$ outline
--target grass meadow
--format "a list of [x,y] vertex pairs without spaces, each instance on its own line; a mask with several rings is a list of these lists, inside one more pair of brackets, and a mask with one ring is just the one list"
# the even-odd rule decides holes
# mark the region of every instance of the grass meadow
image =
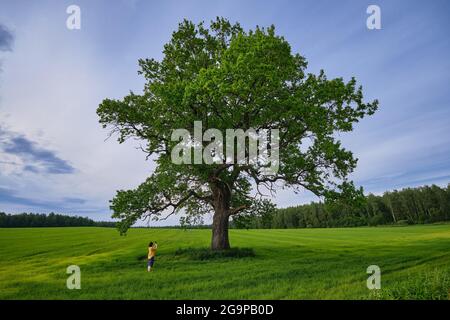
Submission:
[[[115,229],[87,227],[71,228],[48,228],[0,229],[0,299],[448,299],[450,284],[450,224],[416,226],[324,229],[242,230],[230,230],[230,239],[232,247],[251,248],[255,256],[233,257],[221,256],[202,259],[189,253],[209,246],[211,231],[206,229],[187,230],[169,229],[131,229],[126,236],[120,236]],[[66,289],[66,268],[70,265],[78,265],[81,269],[81,290]],[[368,276],[366,270],[369,265],[378,265],[381,269],[381,290],[367,290],[366,283]],[[158,242],[159,248],[153,272],[147,274],[146,267],[147,243],[152,240]]]

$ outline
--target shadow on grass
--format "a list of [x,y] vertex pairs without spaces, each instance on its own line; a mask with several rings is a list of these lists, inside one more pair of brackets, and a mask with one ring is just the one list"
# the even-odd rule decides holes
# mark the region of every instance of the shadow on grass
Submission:
[[237,248],[233,248],[226,250],[212,250],[208,248],[180,248],[175,251],[175,256],[186,257],[193,260],[212,260],[223,259],[238,258],[255,257],[254,249],[250,248],[241,248],[235,247]]
[[142,254],[144,255],[138,255],[137,258],[138,261],[146,260],[148,259],[148,255],[146,254]]

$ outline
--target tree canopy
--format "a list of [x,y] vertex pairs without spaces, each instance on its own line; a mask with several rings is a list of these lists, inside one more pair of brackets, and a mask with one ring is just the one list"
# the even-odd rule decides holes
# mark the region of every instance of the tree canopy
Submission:
[[[352,131],[355,123],[376,111],[378,101],[364,102],[362,89],[353,78],[346,82],[342,78],[328,79],[323,71],[316,75],[306,72],[307,62],[303,56],[292,53],[291,46],[283,37],[276,34],[274,26],[246,31],[237,23],[233,24],[223,18],[218,18],[207,27],[204,23],[196,24],[186,20],[181,22],[164,48],[161,62],[151,58],[139,60],[140,72],[147,80],[142,94],[131,93],[121,100],[105,99],[97,109],[101,124],[116,134],[120,143],[132,137],[145,142],[143,149],[156,162],[156,170],[140,186],[132,190],[119,190],[111,203],[114,218],[120,218],[119,228],[123,233],[140,218],[163,219],[182,210],[186,213],[185,219],[196,219],[209,211],[214,213],[212,249],[228,248],[228,220],[230,216],[255,209],[261,202],[262,197],[280,187],[309,190],[319,196],[331,199],[341,195],[351,199],[361,194],[347,178],[357,164],[350,150],[345,150],[335,133]],[[170,155],[178,142],[171,139],[172,130],[180,128],[186,129],[193,134],[195,121],[202,121],[203,131],[213,128],[225,133],[227,129],[258,130],[279,129],[279,152],[278,171],[269,175],[264,172],[264,166],[257,162],[198,164],[174,164]]]

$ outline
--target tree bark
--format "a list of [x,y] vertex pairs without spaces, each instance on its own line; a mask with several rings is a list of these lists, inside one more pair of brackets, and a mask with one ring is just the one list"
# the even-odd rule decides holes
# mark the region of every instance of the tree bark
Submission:
[[230,210],[230,193],[226,187],[222,187],[216,186],[213,191],[214,206],[215,212],[213,218],[212,231],[211,250],[225,250],[230,248],[228,233],[229,220]]
[[229,217],[227,213],[222,213],[216,211],[213,218],[212,233],[211,250],[225,250],[230,248],[228,233]]

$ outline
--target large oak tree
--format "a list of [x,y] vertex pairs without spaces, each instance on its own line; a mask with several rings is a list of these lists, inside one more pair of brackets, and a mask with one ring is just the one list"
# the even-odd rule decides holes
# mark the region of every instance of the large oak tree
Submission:
[[[147,80],[142,94],[131,93],[121,100],[104,99],[97,111],[102,125],[117,133],[120,144],[129,138],[137,138],[146,143],[142,150],[154,159],[156,166],[155,172],[134,190],[119,190],[111,203],[114,218],[120,219],[119,228],[123,233],[140,218],[163,219],[174,213],[185,212],[185,219],[198,217],[209,212],[213,213],[211,249],[229,249],[228,229],[229,217],[264,208],[265,202],[260,200],[266,191],[275,191],[278,187],[309,190],[321,197],[331,199],[344,196],[350,201],[360,193],[347,178],[357,164],[351,152],[343,148],[335,133],[353,131],[353,125],[365,116],[373,114],[377,108],[377,101],[364,102],[362,90],[353,78],[346,83],[342,78],[328,79],[322,70],[317,76],[306,72],[307,62],[301,55],[292,53],[290,45],[283,37],[276,35],[274,26],[246,31],[238,24],[232,24],[224,18],[218,18],[207,27],[202,23],[196,25],[189,21],[183,21],[164,47],[162,60],[140,59],[140,72]],[[280,129],[279,172],[267,175],[258,162],[201,164],[173,164],[170,153],[178,142],[171,140],[172,130],[184,127],[193,134],[194,121],[202,121],[203,129],[216,128],[225,134],[225,129]]]

